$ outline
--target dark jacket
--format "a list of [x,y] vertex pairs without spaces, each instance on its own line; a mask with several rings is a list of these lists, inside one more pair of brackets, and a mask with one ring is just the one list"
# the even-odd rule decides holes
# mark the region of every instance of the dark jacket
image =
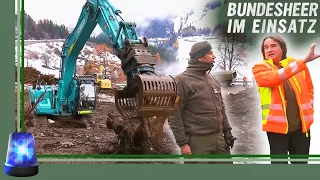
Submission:
[[178,145],[181,146],[188,144],[188,134],[192,135],[193,134],[201,135],[219,133],[224,128],[230,127],[225,110],[225,106],[222,97],[220,83],[211,75],[206,72],[211,69],[211,64],[205,63],[198,61],[190,61],[187,69],[176,77],[178,93],[180,100],[179,106],[172,115],[168,119],[170,123],[170,126],[176,139]]

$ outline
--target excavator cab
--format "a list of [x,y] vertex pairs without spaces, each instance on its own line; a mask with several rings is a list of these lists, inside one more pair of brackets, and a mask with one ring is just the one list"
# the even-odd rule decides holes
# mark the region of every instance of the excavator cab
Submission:
[[96,93],[95,78],[92,76],[82,75],[84,76],[79,76],[77,77],[79,90],[78,113],[80,115],[93,113],[96,109],[96,105],[97,101]]

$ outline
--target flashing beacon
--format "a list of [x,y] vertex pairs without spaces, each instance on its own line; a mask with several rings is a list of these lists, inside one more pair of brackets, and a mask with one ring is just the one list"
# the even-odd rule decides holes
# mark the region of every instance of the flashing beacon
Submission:
[[33,176],[38,174],[38,164],[36,154],[35,144],[34,137],[31,133],[27,132],[16,132],[10,134],[9,139],[7,152],[6,161],[4,165],[4,171],[7,175],[11,176],[20,177],[24,177]]

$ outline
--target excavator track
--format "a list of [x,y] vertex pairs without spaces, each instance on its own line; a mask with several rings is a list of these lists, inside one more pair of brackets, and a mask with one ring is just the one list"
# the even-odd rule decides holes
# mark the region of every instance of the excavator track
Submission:
[[51,115],[46,117],[46,122],[49,119],[55,122],[50,126],[54,127],[54,126],[58,127],[62,127],[67,128],[67,127],[74,128],[82,128],[91,129],[95,128],[95,122],[92,118],[92,115],[91,114],[87,114],[85,115],[64,116],[57,116]]
[[124,119],[133,120],[139,119],[140,123],[134,130],[133,142],[134,146],[141,146],[141,144],[137,144],[138,140],[136,139],[138,138],[144,137],[140,134],[145,134],[146,137],[144,141],[152,140],[158,144],[162,144],[163,138],[163,126],[167,117],[173,113],[174,107],[176,101],[177,93],[177,88],[176,83],[173,77],[169,76],[139,74],[135,76],[135,80],[138,85],[138,92],[134,94],[130,94],[123,90],[115,90],[115,102],[117,110],[121,114]]

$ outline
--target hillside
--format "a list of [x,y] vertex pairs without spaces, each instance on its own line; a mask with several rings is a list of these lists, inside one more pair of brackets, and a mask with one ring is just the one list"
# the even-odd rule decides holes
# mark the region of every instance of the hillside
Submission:
[[[43,74],[51,74],[55,75],[55,77],[59,78],[60,62],[61,58],[60,56],[63,43],[57,42],[59,43],[39,43],[30,45],[24,47],[25,55],[24,63],[24,67],[34,67]],[[120,66],[120,60],[115,56],[107,52],[104,54],[99,55],[94,47],[87,45],[86,44],[79,54],[77,62],[77,74],[83,74],[83,67],[86,61],[92,61],[101,62],[105,61],[114,64],[118,67]],[[114,71],[112,68],[106,68],[106,72],[110,73]]]
[[[195,7],[194,9],[186,10],[185,13],[173,16],[174,15],[168,15],[168,17],[155,18],[151,19],[145,19],[148,25],[142,27],[138,25],[137,30],[139,36],[145,36],[149,38],[167,38],[173,36],[173,40],[170,40],[169,44],[165,43],[163,51],[160,53],[163,60],[168,61],[175,61],[176,56],[181,56],[177,51],[181,52],[186,50],[174,50],[173,52],[169,52],[167,48],[172,48],[172,43],[176,43],[176,35],[178,36],[187,38],[192,36],[211,35],[217,26],[218,25],[213,25],[211,21],[213,15],[222,5],[224,1],[215,0],[209,2],[207,1],[199,4],[199,7]],[[41,72],[45,74],[52,74],[59,78],[60,55],[62,43],[49,43],[47,44],[35,44],[24,47],[25,53],[25,60],[24,67],[34,67]],[[47,39],[64,38],[72,31],[73,27],[67,27],[67,26],[54,23],[49,19],[44,19],[37,22],[33,20],[31,16],[25,12],[24,15],[25,26],[24,31],[24,39]],[[89,60],[101,62],[102,61],[114,61],[119,64],[119,59],[107,52],[106,57],[96,54],[94,48],[94,47],[87,44],[80,53],[77,64],[77,73],[81,74],[85,60]],[[96,37],[91,37],[87,42],[100,43],[104,43],[109,42],[104,34],[101,34]],[[179,47],[180,49],[184,49],[184,47]]]
[[168,36],[167,32],[172,32],[176,33],[179,37],[188,37],[193,36],[210,35],[214,34],[219,27],[219,23],[212,22],[216,15],[218,11],[227,1],[223,0],[207,0],[197,3],[198,6],[191,9],[187,9],[182,13],[178,15],[168,15],[167,17],[151,18],[146,18],[145,21],[146,25],[142,27],[137,25],[137,32],[142,36],[146,36],[149,38],[155,38],[159,37],[163,38]]
[[[138,23],[137,26],[137,32],[139,36],[145,36],[149,38],[160,38],[168,37],[168,31],[173,32],[183,37],[191,36],[208,35],[212,34],[216,29],[218,24],[213,24],[213,18],[215,17],[216,13],[227,1],[225,0],[206,0],[197,4],[197,7],[193,7],[192,9],[185,9],[182,14],[169,14],[165,17],[150,18],[146,17],[142,25]],[[21,21],[24,20],[24,39],[53,39],[66,38],[70,32],[75,28],[68,25],[56,23],[51,20],[46,18],[36,21],[28,13],[28,9],[23,13],[24,17],[20,17]],[[92,36],[89,41],[96,42],[100,42],[100,40]],[[15,20],[17,26],[17,14]]]

